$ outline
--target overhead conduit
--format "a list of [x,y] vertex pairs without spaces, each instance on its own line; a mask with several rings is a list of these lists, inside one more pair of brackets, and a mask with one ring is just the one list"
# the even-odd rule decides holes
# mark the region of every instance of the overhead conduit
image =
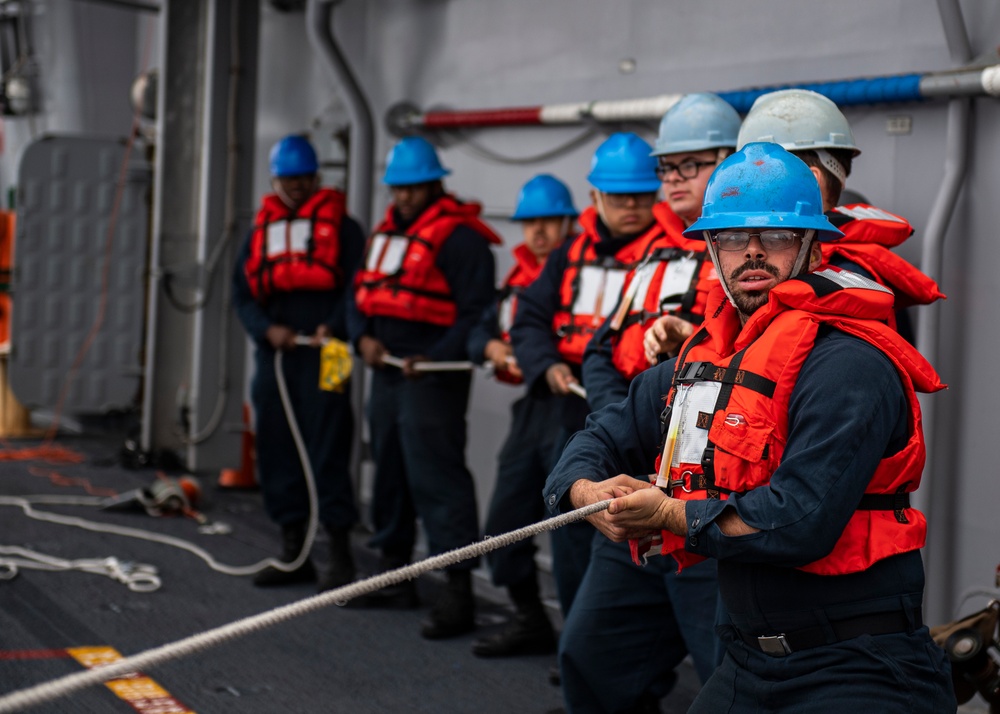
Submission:
[[[387,120],[390,130],[399,135],[420,131],[428,131],[510,126],[568,125],[588,122],[657,121],[683,94],[667,94],[653,97],[624,100],[605,100],[524,107],[420,112],[417,108],[400,105],[390,110]],[[983,96],[1000,97],[1000,64],[988,67],[936,73],[895,75],[882,77],[813,83],[778,85],[717,93],[738,111],[745,114],[759,96],[779,89],[798,88],[813,90],[828,97],[841,106],[916,102],[934,99]]]

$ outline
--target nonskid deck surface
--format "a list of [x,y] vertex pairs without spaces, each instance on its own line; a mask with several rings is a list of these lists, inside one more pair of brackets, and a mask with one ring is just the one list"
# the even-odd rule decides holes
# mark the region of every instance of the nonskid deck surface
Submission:
[[[267,714],[279,712],[550,712],[562,706],[560,690],[547,682],[554,655],[483,661],[470,654],[471,642],[506,617],[504,605],[480,599],[478,632],[449,641],[428,642],[419,636],[419,624],[440,582],[426,576],[417,583],[425,606],[415,611],[372,611],[330,607],[142,672],[145,678],[82,690],[65,699],[30,708],[39,714],[134,711]],[[16,507],[0,507],[0,544],[20,546],[65,559],[108,557],[155,565],[163,584],[156,592],[137,593],[104,576],[79,572],[47,572],[24,569],[12,580],[0,580],[0,692],[10,692],[67,675],[104,661],[145,651],[316,594],[312,585],[271,589],[255,588],[248,578],[219,574],[195,556],[169,546],[33,520]],[[166,534],[194,542],[223,564],[245,565],[276,554],[279,529],[265,517],[257,491],[219,490],[205,477],[203,512],[211,520],[227,523],[233,530],[227,535],[200,535],[196,521],[183,517],[152,517],[140,511],[109,511],[70,505],[36,505],[37,509]],[[154,469],[126,470],[117,460],[119,441],[65,438],[58,442],[85,455],[83,464],[60,464],[14,461],[0,462],[0,493],[7,496],[87,495],[80,485],[57,485],[76,479],[120,493],[150,485],[157,477]],[[697,684],[690,666],[683,667],[680,684],[663,711],[685,711]],[[375,555],[364,546],[366,534],[358,530],[353,541],[360,570],[373,569]],[[324,561],[323,533],[313,551],[319,565]]]

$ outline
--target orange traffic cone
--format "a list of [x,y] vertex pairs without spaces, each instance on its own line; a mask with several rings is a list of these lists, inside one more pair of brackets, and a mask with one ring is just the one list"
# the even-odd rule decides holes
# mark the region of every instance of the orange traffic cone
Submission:
[[250,423],[250,406],[244,403],[243,410],[244,427],[242,437],[240,467],[236,469],[232,468],[222,469],[219,477],[218,486],[224,488],[257,488],[257,482],[255,474],[256,462],[254,445],[255,439]]

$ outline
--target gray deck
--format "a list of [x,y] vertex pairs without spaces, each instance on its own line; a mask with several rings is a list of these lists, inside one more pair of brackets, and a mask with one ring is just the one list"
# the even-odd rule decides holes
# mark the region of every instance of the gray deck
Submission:
[[[300,712],[552,712],[561,708],[561,692],[547,681],[554,655],[483,661],[469,654],[472,641],[504,618],[505,610],[484,578],[477,578],[479,632],[446,642],[425,642],[417,631],[427,606],[413,612],[369,611],[332,607],[149,670],[146,674],[189,709],[200,714]],[[259,590],[249,580],[216,573],[194,556],[172,547],[32,520],[15,507],[0,508],[0,543],[19,545],[64,558],[113,556],[156,565],[164,582],[160,591],[137,594],[104,576],[75,572],[23,571],[13,580],[0,580],[0,691],[9,692],[82,670],[76,660],[55,656],[67,647],[110,646],[127,656],[315,594],[311,586]],[[169,534],[196,542],[221,562],[234,565],[252,563],[275,553],[278,529],[265,518],[257,492],[219,490],[207,482],[205,515],[233,526],[230,535],[200,535],[193,519],[151,517],[142,513],[119,513],[75,506],[38,506],[45,510]],[[120,492],[150,484],[156,477],[152,470],[127,470],[118,465],[119,440],[64,439],[59,442],[87,454],[87,462],[75,466],[0,462],[0,491],[7,495],[84,495],[80,487],[62,487],[28,471],[31,464]],[[32,712],[127,712],[135,710],[103,686],[95,686],[59,701],[33,707]],[[698,686],[692,668],[683,666],[679,685],[663,704],[663,712],[685,712]],[[364,547],[365,533],[355,533],[356,556],[362,569],[374,564],[374,555]],[[418,584],[424,603],[430,603],[440,580],[426,575]],[[324,551],[321,541],[314,552],[320,562]]]

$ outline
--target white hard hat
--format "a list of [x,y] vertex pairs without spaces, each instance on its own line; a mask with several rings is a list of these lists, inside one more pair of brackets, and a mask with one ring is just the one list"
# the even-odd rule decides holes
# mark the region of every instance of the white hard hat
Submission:
[[819,93],[803,89],[787,89],[764,94],[755,101],[742,124],[737,141],[737,150],[752,142],[770,142],[779,144],[788,151],[798,151],[814,149],[842,149],[851,151],[854,157],[861,153],[855,144],[852,130],[846,118],[833,101]]

